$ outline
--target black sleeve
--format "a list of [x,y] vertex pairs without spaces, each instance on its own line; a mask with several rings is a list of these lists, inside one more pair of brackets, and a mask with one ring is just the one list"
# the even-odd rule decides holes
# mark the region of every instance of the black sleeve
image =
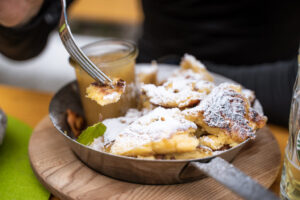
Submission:
[[[12,59],[17,60],[25,60],[37,56],[44,48],[47,42],[48,36],[51,31],[56,27],[60,18],[61,10],[60,0],[44,0],[44,2],[39,13],[27,24],[20,27],[14,28],[9,28],[0,26],[0,52],[4,55]],[[68,6],[73,0],[67,0]]]

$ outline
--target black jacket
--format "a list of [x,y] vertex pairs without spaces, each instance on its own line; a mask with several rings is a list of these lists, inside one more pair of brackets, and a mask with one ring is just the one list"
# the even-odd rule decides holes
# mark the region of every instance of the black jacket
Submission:
[[[51,31],[57,26],[61,13],[61,9],[60,0],[45,0],[40,11],[37,16],[32,19],[29,23],[23,26],[16,28],[7,28],[0,25],[0,52],[6,56],[12,59],[17,60],[25,60],[37,56],[44,48],[47,42],[48,36]],[[72,0],[68,0],[68,6]]]
[[297,56],[298,52],[300,37],[300,0],[190,0],[142,0],[145,18],[143,26],[144,31],[142,37],[139,42],[140,56],[140,61],[147,62],[170,54],[180,56],[186,52],[194,55],[203,61],[208,61],[219,64],[236,65],[250,65],[275,62],[282,60],[288,60]]
[[[208,69],[233,79],[256,92],[257,96],[261,101],[270,121],[278,124],[287,125],[293,85],[297,70],[297,58],[300,36],[300,0],[228,0],[224,1],[216,0],[142,0],[145,17],[142,36],[139,42],[139,62],[147,62],[172,53],[176,64],[184,53],[194,54],[198,59],[207,62]],[[12,29],[0,27],[0,52],[8,57],[17,60],[24,60],[35,56],[40,53],[45,46],[49,32],[56,27],[60,17],[61,9],[59,0],[45,0],[40,13],[28,24],[22,27]]]

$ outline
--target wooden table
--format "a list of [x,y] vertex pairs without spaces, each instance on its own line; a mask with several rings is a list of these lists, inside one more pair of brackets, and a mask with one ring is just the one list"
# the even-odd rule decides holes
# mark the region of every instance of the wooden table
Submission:
[[[53,94],[27,90],[13,87],[0,84],[0,106],[7,114],[15,117],[23,121],[31,126],[33,129],[43,117],[48,114],[48,106],[50,101]],[[275,136],[279,144],[282,155],[281,156],[281,163],[283,163],[283,154],[286,144],[288,137],[288,129],[273,125],[268,125]],[[280,178],[280,173],[276,180],[272,186],[271,185],[271,190],[279,195],[280,186],[279,188]]]
[[126,24],[135,25],[140,24],[143,20],[143,14],[140,0],[82,0],[77,0],[72,3],[69,11],[71,20],[76,20],[94,22],[99,22],[121,24]]

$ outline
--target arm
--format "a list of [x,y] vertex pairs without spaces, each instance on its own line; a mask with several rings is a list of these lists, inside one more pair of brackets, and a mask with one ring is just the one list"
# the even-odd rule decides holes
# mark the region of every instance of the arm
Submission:
[[31,58],[39,54],[46,45],[49,33],[56,27],[60,17],[61,10],[60,1],[58,0],[2,0],[0,3],[0,48],[1,53],[10,58],[17,60],[23,60]]

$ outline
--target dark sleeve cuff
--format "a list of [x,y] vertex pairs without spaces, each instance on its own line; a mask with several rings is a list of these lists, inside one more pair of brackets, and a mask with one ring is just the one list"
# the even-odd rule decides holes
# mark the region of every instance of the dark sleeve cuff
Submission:
[[[19,27],[13,28],[7,28],[0,25],[0,52],[4,55],[12,59],[17,60],[25,60],[33,57],[38,55],[42,51],[46,45],[49,33],[57,26],[60,17],[61,9],[60,0],[45,0],[40,11],[37,16],[33,18],[30,22],[25,25]],[[68,1],[69,4],[72,1]]]

